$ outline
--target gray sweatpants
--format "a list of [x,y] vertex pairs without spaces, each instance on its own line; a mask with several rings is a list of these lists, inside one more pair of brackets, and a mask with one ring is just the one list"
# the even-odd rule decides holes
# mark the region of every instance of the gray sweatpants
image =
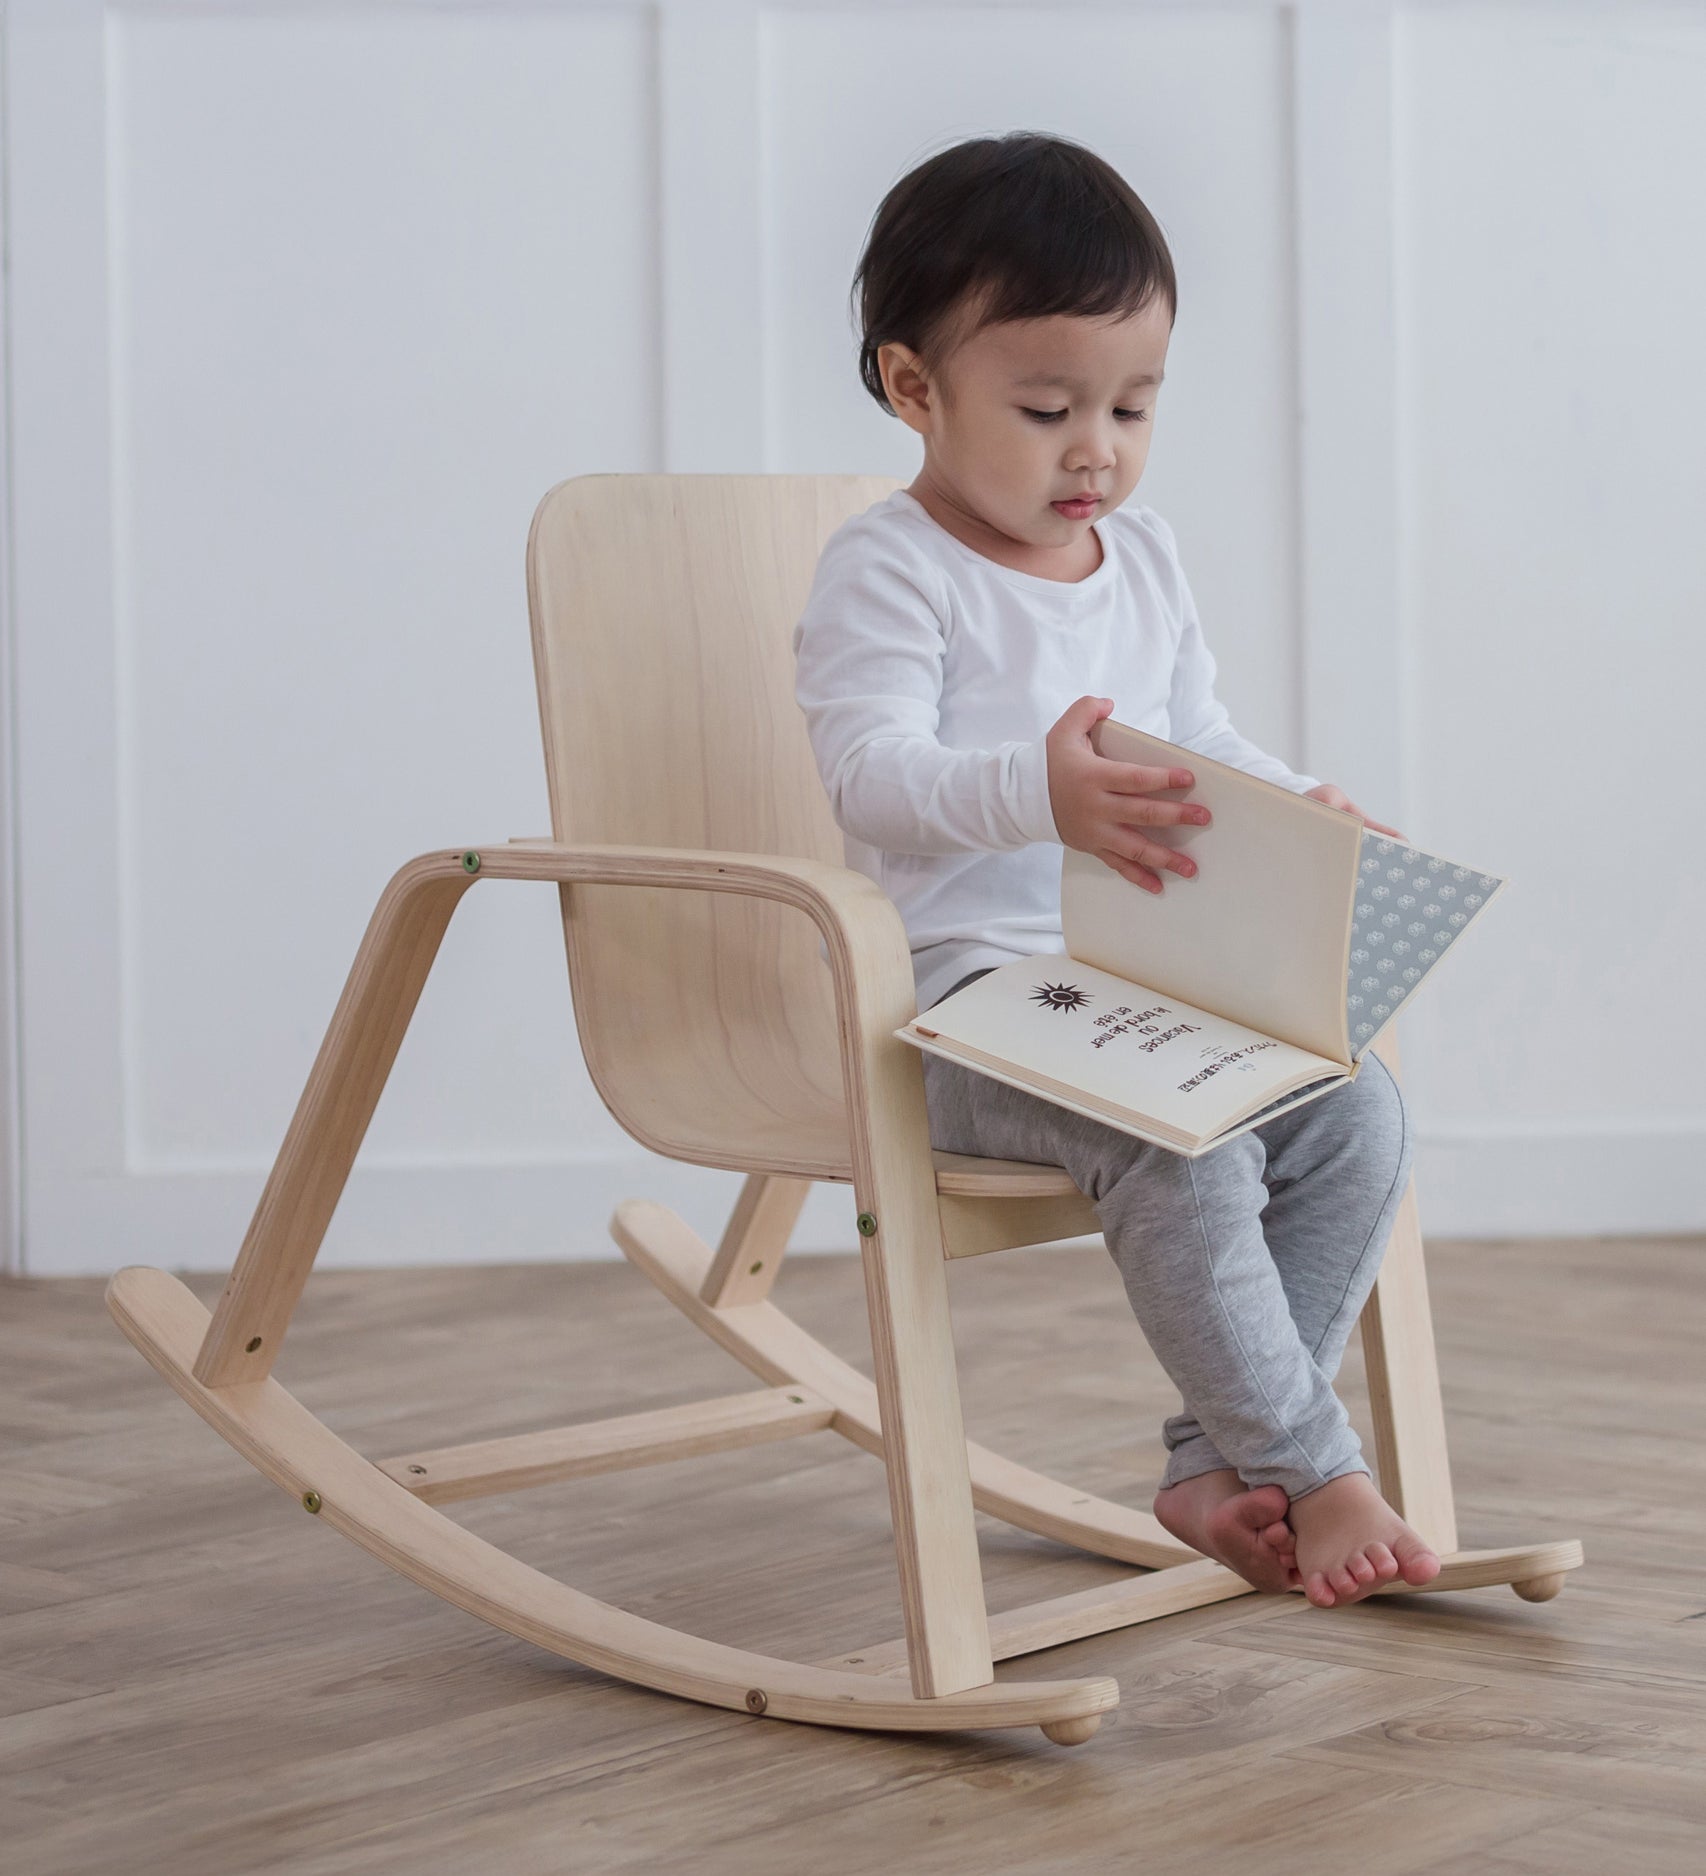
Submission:
[[1140,1328],[1182,1397],[1183,1411],[1164,1422],[1165,1485],[1230,1466],[1252,1487],[1272,1482],[1295,1499],[1347,1472],[1368,1472],[1360,1441],[1330,1383],[1373,1282],[1410,1172],[1413,1144],[1402,1095],[1382,1060],[1369,1053],[1356,1080],[1262,1124],[1192,1160],[938,1056],[923,1055],[931,1144],[942,1151],[1060,1165],[1093,1203]]

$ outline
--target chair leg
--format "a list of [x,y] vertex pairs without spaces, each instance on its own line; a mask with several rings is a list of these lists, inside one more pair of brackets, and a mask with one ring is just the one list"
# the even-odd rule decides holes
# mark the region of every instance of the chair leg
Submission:
[[813,1181],[806,1179],[754,1173],[747,1177],[724,1232],[701,1293],[702,1300],[718,1309],[763,1301],[768,1296],[795,1225]]
[[270,1372],[455,908],[473,880],[450,855],[431,855],[408,863],[391,879],[375,906],[340,999],[194,1366],[194,1378],[206,1388],[264,1381]]
[[[1376,1445],[1376,1461],[1381,1491],[1388,1501],[1442,1556],[1458,1551],[1458,1536],[1440,1384],[1415,1189],[1413,1178],[1401,1202],[1379,1276],[1360,1320]],[[1395,1077],[1399,1076],[1398,1046],[1392,1025],[1373,1046]]]
[[840,1009],[854,1177],[875,1374],[913,1690],[920,1697],[939,1697],[992,1682],[993,1664],[950,1319],[947,1274],[921,1062],[891,1031],[911,1013]]

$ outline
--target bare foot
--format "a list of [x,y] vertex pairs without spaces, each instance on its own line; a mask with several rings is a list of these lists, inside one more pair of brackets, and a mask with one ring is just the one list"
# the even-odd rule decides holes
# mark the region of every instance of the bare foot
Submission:
[[1297,1586],[1300,1580],[1295,1564],[1295,1535],[1285,1521],[1288,1504],[1285,1492],[1275,1484],[1249,1490],[1236,1471],[1228,1468],[1199,1474],[1158,1492],[1153,1505],[1154,1515],[1169,1532],[1194,1549],[1217,1560],[1263,1591],[1281,1592]]
[[1345,1474],[1290,1502],[1289,1521],[1296,1534],[1296,1569],[1309,1600],[1322,1608],[1353,1602],[1401,1576],[1405,1584],[1419,1588],[1439,1574],[1440,1558],[1380,1495],[1367,1473]]

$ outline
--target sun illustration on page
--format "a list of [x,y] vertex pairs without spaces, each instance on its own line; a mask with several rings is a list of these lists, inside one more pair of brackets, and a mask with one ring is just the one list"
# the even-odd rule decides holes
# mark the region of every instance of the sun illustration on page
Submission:
[[1086,993],[1074,986],[1046,983],[1033,990],[1032,997],[1044,1007],[1066,1012],[1087,1006],[1090,999]]

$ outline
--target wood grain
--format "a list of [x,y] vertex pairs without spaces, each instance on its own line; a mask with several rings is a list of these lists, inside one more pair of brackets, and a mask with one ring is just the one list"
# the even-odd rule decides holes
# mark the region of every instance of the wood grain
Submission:
[[[1385,1598],[1338,1612],[1247,1596],[1032,1656],[997,1676],[1114,1674],[1123,1702],[1090,1744],[1068,1754],[1031,1734],[900,1738],[778,1725],[670,1699],[561,1662],[428,1596],[305,1517],[187,1412],[115,1333],[93,1282],[0,1286],[0,1409],[10,1473],[40,1490],[0,1533],[0,1787],[8,1876],[105,1869],[136,1876],[340,1876],[646,1872],[961,1872],[989,1865],[1024,1876],[1143,1868],[1184,1876],[1242,1867],[1325,1876],[1693,1876],[1706,1806],[1706,1596],[1700,1588],[1706,1477],[1697,1352],[1706,1342],[1706,1243],[1657,1240],[1430,1244],[1428,1272],[1462,1541],[1485,1546],[1581,1533],[1590,1559],[1557,1602],[1532,1607],[1497,1589]],[[744,1371],[624,1266],[317,1274],[298,1312],[280,1378],[362,1451],[393,1453],[674,1406],[740,1389]],[[881,1466],[843,1442],[808,1438],[456,1506],[468,1528],[623,1608],[739,1646],[826,1660],[893,1633],[897,1583]],[[1176,1399],[1144,1347],[1105,1251],[1061,1246],[955,1263],[951,1279],[966,1423],[975,1440],[1143,1511],[1163,1462],[1158,1425]],[[1126,1568],[980,1517],[983,1573],[996,1612],[1120,1581]],[[792,1254],[776,1286],[791,1315],[869,1375],[858,1260]],[[1359,1425],[1370,1426],[1361,1358],[1353,1351],[1340,1383]]]

